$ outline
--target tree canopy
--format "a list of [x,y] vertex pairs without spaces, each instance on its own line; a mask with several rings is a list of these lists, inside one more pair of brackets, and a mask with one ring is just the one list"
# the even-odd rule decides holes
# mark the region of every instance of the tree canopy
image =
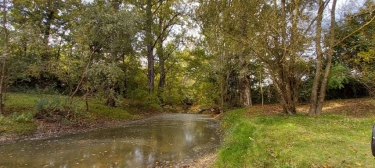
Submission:
[[[3,0],[1,6],[2,20],[0,45],[1,59],[0,98],[4,91],[23,92],[30,90],[40,90],[45,93],[50,91],[70,97],[81,96],[86,98],[93,95],[104,98],[107,106],[116,106],[123,103],[140,107],[144,103],[157,106],[174,105],[184,106],[194,104],[226,108],[251,106],[257,103],[280,103],[286,114],[297,114],[296,105],[304,101],[310,103],[310,115],[319,114],[326,95],[333,97],[335,89],[353,90],[346,97],[375,96],[375,72],[374,23],[375,3],[371,0],[367,0],[360,9],[351,11],[341,11],[346,8],[336,8],[336,0],[248,0],[208,0],[101,0],[85,1],[63,0],[52,1],[46,0],[19,1]],[[354,89],[359,87],[367,89],[354,95]],[[344,12],[345,16],[338,17],[337,11]]]

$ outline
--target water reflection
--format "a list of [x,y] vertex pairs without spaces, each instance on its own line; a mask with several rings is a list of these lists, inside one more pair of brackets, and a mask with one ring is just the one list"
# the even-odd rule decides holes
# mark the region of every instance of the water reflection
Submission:
[[166,167],[187,161],[202,153],[210,152],[216,148],[219,144],[219,138],[215,131],[218,126],[217,122],[203,115],[179,114],[168,114],[130,124],[120,128],[114,128],[91,132],[79,135],[73,135],[55,139],[22,142],[0,146],[0,167],[103,167],[153,167],[159,165],[163,165]]

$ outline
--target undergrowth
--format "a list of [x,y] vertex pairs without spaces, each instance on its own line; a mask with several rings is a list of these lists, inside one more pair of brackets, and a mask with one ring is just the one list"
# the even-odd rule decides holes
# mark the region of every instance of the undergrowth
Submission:
[[87,125],[100,120],[118,120],[140,118],[140,116],[136,114],[130,114],[128,109],[124,107],[109,107],[104,105],[103,100],[95,98],[90,99],[88,102],[89,107],[87,112],[86,102],[79,97],[74,99],[72,103],[68,102],[67,96],[57,95],[35,94],[11,93],[7,93],[5,101],[5,107],[3,115],[0,115],[0,136],[3,134],[9,134],[24,135],[34,133],[37,129],[37,120],[44,122],[48,122],[55,123],[73,125]]

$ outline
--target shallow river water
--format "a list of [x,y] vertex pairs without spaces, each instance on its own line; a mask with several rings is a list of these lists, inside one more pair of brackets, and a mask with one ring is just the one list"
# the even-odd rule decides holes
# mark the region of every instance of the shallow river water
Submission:
[[219,126],[217,121],[206,115],[182,114],[166,114],[147,119],[128,123],[122,127],[110,128],[74,135],[65,136],[51,139],[23,141],[9,144],[0,145],[0,167],[59,167],[63,168],[72,167],[127,167],[131,168],[144,167],[177,167],[188,163],[200,156],[206,153],[212,152],[219,146],[220,140],[217,131]]

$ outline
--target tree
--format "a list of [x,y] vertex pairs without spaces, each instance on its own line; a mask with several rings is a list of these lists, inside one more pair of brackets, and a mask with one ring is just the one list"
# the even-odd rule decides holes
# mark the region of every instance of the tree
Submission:
[[[118,1],[108,2],[104,0],[98,0],[86,6],[87,8],[74,33],[77,42],[79,42],[82,48],[83,54],[81,55],[84,66],[82,66],[82,73],[75,90],[70,94],[71,99],[81,87],[85,83],[84,89],[88,92],[91,90],[97,90],[97,93],[101,93],[105,95],[106,99],[106,105],[111,106],[116,106],[115,101],[120,94],[124,87],[125,73],[124,65],[125,57],[133,54],[132,44],[134,40],[135,32],[134,28],[135,22],[135,15],[130,11],[121,5]],[[87,33],[82,37],[82,32]],[[125,6],[128,4],[122,4]]]
[[153,19],[152,4],[152,0],[147,0],[146,5],[146,16],[145,29],[146,33],[145,34],[145,38],[147,49],[147,68],[148,66],[147,75],[148,79],[149,93],[152,93],[154,90],[154,85],[155,75],[154,64],[155,60],[154,55],[154,38],[152,33]]
[[375,25],[374,22],[375,18],[374,9],[375,3],[372,1],[366,1],[363,7],[359,9],[359,11],[355,13],[349,13],[343,18],[343,22],[337,26],[337,31],[336,36],[337,42],[335,45],[335,52],[333,56],[333,59],[349,69],[352,73],[351,77],[358,81],[364,85],[371,96],[375,95],[375,81],[374,77],[375,72],[374,55],[374,32],[373,30]]
[[184,15],[184,7],[185,3],[182,3],[178,0],[161,0],[157,3],[157,7],[155,10],[155,19],[157,22],[156,28],[153,31],[156,37],[154,45],[155,45],[158,64],[159,73],[158,92],[157,94],[162,104],[164,100],[161,95],[163,94],[166,81],[167,72],[166,67],[167,62],[173,54],[174,51],[178,49],[179,43],[179,39],[182,39],[181,34],[184,32],[173,32],[173,28],[178,24],[181,24],[181,20]]
[[318,100],[318,92],[321,74],[323,63],[323,53],[321,44],[322,32],[323,10],[324,11],[326,4],[322,1],[324,0],[319,0],[319,6],[317,16],[316,30],[315,45],[315,51],[317,56],[316,61],[316,70],[313,84],[312,89],[310,104],[310,114],[314,114],[317,112]]
[[[296,103],[298,102],[300,85],[303,83],[302,78],[307,72],[307,64],[304,58],[306,55],[307,46],[311,43],[310,36],[311,26],[314,21],[310,11],[313,10],[313,1],[272,1],[262,0],[246,1],[246,5],[241,1],[222,1],[218,0],[205,3],[203,1],[199,12],[202,13],[203,30],[210,45],[219,47],[211,52],[214,53],[224,54],[225,56],[234,61],[234,65],[239,65],[239,83],[246,81],[247,84],[239,84],[239,86],[250,86],[243,76],[248,78],[251,73],[249,66],[251,62],[262,62],[266,71],[270,76],[278,94],[285,113],[292,114],[296,114]],[[240,92],[245,93],[248,88],[242,87]],[[222,55],[217,58],[224,58]],[[247,99],[241,98],[242,101]],[[223,50],[226,52],[219,52]]]
[[[229,95],[236,95],[239,105],[247,107],[252,105],[251,94],[251,75],[250,66],[253,55],[250,49],[246,44],[246,40],[250,35],[253,17],[251,16],[256,8],[258,4],[251,1],[233,1],[229,2],[223,1],[215,1],[205,2],[201,1],[202,5],[197,9],[198,16],[197,18],[203,26],[203,34],[206,36],[209,52],[216,55],[215,65],[213,63],[213,68],[219,75],[217,80],[220,84],[221,91],[221,101],[222,107],[228,101]],[[238,80],[234,83],[228,82],[231,79]]]
[[[140,12],[144,12],[144,21],[142,24],[142,28],[144,31],[144,45],[146,46],[147,64],[147,69],[148,87],[149,93],[153,93],[155,89],[155,79],[156,75],[155,66],[155,61],[158,61],[159,67],[160,76],[158,85],[159,91],[162,91],[165,84],[166,73],[165,72],[165,62],[169,54],[165,53],[164,49],[166,45],[165,40],[172,37],[171,34],[172,27],[178,23],[180,18],[181,12],[178,5],[182,3],[178,0],[149,0],[145,1],[134,1],[134,3],[140,10]],[[154,51],[156,48],[156,56]]]
[[12,41],[16,44],[12,48],[12,52],[14,55],[10,63],[21,69],[14,69],[10,73],[11,82],[23,81],[27,81],[39,86],[34,86],[44,89],[53,85],[57,82],[58,78],[55,73],[55,66],[54,66],[64,52],[62,48],[67,41],[69,44],[70,32],[74,21],[80,17],[76,14],[80,7],[80,2],[71,0],[61,1],[47,1],[43,0],[39,1],[25,1],[21,0],[12,2],[11,18],[12,16],[10,23],[14,29]]
[[6,66],[6,60],[8,56],[9,52],[9,35],[7,25],[7,14],[8,10],[7,7],[8,5],[6,0],[3,0],[3,5],[2,3],[3,10],[3,14],[2,27],[4,34],[4,45],[5,45],[2,58],[1,59],[1,68],[0,87],[0,115],[2,115],[4,111],[4,101],[3,97],[4,89],[4,85]]
[[[326,94],[326,89],[329,78],[332,62],[333,49],[335,41],[335,30],[336,22],[335,18],[336,0],[332,1],[330,17],[330,23],[328,43],[327,48],[327,52],[325,53],[326,57],[326,65],[323,78],[320,82],[320,77],[323,66],[322,67],[323,61],[323,54],[321,44],[321,38],[322,28],[321,26],[323,11],[325,5],[322,0],[319,1],[319,6],[317,24],[317,30],[315,42],[316,47],[317,59],[317,63],[316,74],[314,80],[311,97],[309,115],[319,115],[322,111],[323,104]],[[319,96],[318,93],[318,88],[319,90]]]

